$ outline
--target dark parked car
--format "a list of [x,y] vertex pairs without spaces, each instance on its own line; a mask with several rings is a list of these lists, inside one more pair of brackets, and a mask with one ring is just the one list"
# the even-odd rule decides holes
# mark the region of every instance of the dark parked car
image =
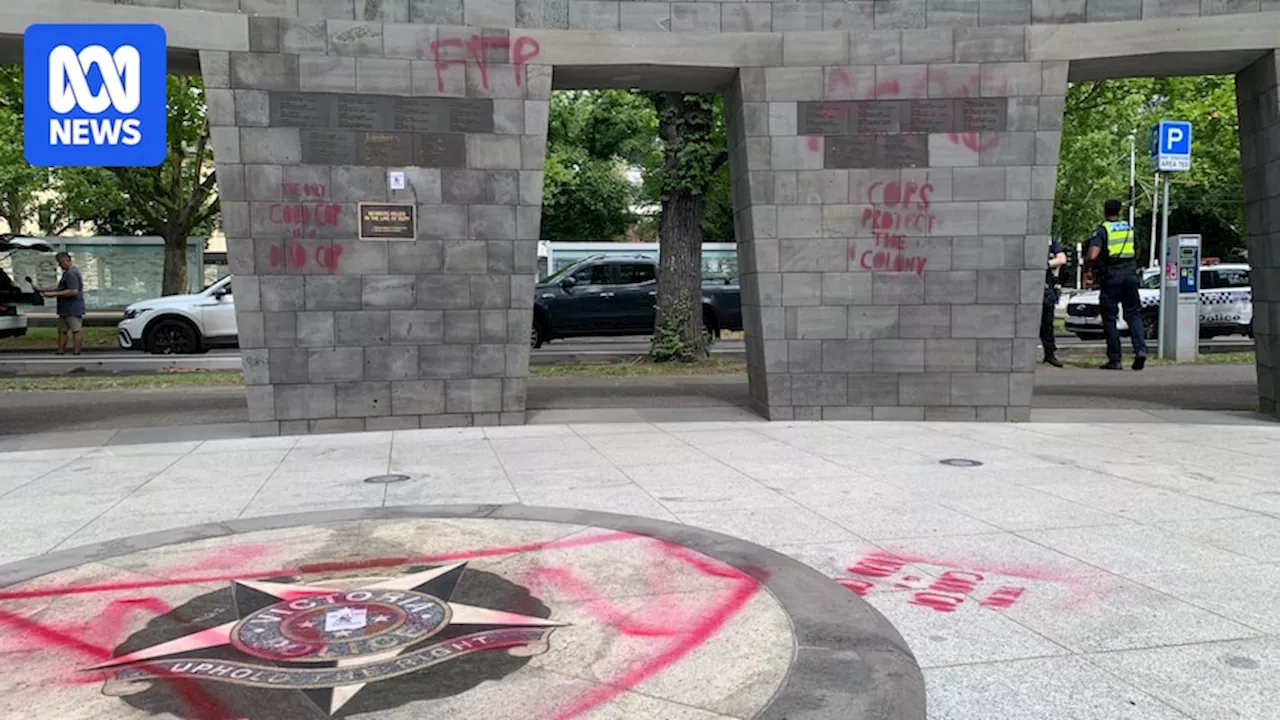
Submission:
[[[531,344],[535,349],[551,339],[590,336],[652,335],[655,324],[655,303],[658,285],[656,260],[643,257],[598,256],[585,259],[563,269],[536,286]],[[717,337],[721,331],[738,331],[742,329],[740,287],[726,281],[719,284],[705,283],[702,292],[703,327]]]

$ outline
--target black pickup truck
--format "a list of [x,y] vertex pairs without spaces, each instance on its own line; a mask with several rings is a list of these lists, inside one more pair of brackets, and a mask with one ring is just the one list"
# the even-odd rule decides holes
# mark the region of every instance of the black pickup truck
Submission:
[[[655,324],[655,303],[658,285],[656,260],[639,257],[596,256],[586,258],[559,271],[536,286],[531,345],[535,349],[551,339],[590,336],[652,335]],[[702,292],[703,328],[717,337],[721,331],[738,331],[742,329],[740,287],[726,282],[722,284],[704,284]]]

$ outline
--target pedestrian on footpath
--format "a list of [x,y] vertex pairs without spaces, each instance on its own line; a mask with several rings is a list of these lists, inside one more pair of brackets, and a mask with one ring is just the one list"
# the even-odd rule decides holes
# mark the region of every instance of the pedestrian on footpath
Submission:
[[33,284],[33,287],[45,297],[57,299],[57,311],[58,317],[57,330],[58,356],[66,353],[68,334],[72,337],[73,354],[80,355],[82,351],[82,330],[85,307],[82,278],[78,270],[73,264],[71,256],[65,252],[58,252],[55,258],[63,273],[56,289],[50,290]]
[[1056,238],[1050,238],[1040,326],[1040,334],[1044,355],[1044,363],[1060,368],[1064,365],[1056,356],[1055,321],[1055,313],[1060,294],[1056,281],[1057,268],[1063,266],[1067,260],[1064,248]]
[[1104,221],[1094,232],[1089,242],[1088,261],[1100,289],[1100,300],[1104,331],[1106,338],[1108,362],[1100,367],[1106,370],[1121,370],[1121,346],[1117,323],[1118,311],[1122,305],[1133,348],[1134,358],[1132,366],[1133,370],[1141,370],[1145,367],[1147,351],[1140,307],[1140,272],[1137,262],[1137,249],[1132,226],[1120,219],[1121,201],[1113,199],[1104,202]]

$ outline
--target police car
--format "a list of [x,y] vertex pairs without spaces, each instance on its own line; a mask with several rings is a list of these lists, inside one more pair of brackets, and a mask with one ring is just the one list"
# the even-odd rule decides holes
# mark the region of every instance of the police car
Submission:
[[[1227,264],[1205,263],[1200,267],[1200,334],[1202,338],[1234,334],[1252,335],[1253,308],[1249,266],[1245,264]],[[1075,294],[1067,304],[1066,330],[1085,340],[1096,340],[1104,337],[1103,333],[1099,291],[1093,290]],[[1140,293],[1145,338],[1151,339],[1157,336],[1160,295],[1160,269],[1149,268],[1143,271]],[[1121,308],[1116,327],[1124,334],[1128,327]]]

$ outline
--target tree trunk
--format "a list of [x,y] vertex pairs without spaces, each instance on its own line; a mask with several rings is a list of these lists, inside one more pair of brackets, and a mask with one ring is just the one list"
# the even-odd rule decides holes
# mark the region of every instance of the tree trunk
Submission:
[[186,232],[180,232],[172,236],[166,235],[164,247],[164,260],[162,290],[162,296],[181,294],[188,292],[187,280],[188,262],[187,258],[188,238]]
[[674,353],[672,357],[660,357],[661,353],[656,354],[657,359],[692,361],[705,356],[707,349],[702,329],[701,294],[701,250],[702,238],[701,225],[704,209],[704,197],[677,193],[663,202],[659,234],[659,289],[656,312],[656,327],[660,329],[659,339],[673,347],[681,347],[685,352]]

